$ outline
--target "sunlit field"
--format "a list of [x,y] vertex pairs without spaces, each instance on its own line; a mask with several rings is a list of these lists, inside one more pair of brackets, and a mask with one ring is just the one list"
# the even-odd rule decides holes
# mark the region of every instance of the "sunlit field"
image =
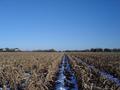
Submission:
[[71,59],[71,63],[74,70],[76,74],[77,79],[78,81],[79,89],[82,88],[84,90],[120,90],[120,53],[94,53],[88,52],[90,53],[69,53],[68,55]]
[[22,52],[20,53],[0,53],[0,87],[4,89],[2,90],[9,90],[7,89],[14,90],[53,90],[56,77],[56,73],[58,70],[58,66],[60,63],[62,55],[62,52],[61,54],[57,53],[30,53]]
[[52,53],[44,52],[1,52],[0,55],[0,86],[1,90],[120,90],[120,53],[93,53],[89,52],[73,53],[74,52],[69,53],[65,53],[61,52],[61,53],[56,52]]

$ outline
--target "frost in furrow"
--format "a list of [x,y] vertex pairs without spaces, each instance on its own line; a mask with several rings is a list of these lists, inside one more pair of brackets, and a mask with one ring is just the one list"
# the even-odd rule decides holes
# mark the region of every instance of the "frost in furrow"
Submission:
[[9,81],[5,81],[6,84],[5,85],[1,85],[0,83],[0,90],[11,90],[10,87],[9,83],[7,82]]
[[116,78],[113,76],[105,72],[100,72],[101,76],[103,76],[108,79],[116,83],[116,84],[120,86],[120,80],[117,78]]
[[76,78],[75,76],[71,70],[71,69],[68,58],[66,57],[68,56],[64,56],[61,63],[58,74],[58,77],[56,83],[55,90],[78,90],[78,88]]
[[[120,86],[120,80],[112,75],[106,72],[99,71],[100,75],[111,81],[115,83],[119,86]],[[89,65],[81,60],[79,58],[79,62],[85,65],[90,69],[94,69],[95,67],[91,65]]]

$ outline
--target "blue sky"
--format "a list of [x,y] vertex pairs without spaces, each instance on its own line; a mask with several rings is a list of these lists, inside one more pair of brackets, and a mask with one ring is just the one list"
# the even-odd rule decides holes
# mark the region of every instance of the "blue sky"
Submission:
[[0,0],[0,47],[2,48],[7,47],[14,48],[12,47],[17,47],[23,49],[45,49],[54,48],[58,50],[71,49],[81,49],[96,48],[100,47],[104,48],[108,47],[109,48],[120,48],[120,0]]

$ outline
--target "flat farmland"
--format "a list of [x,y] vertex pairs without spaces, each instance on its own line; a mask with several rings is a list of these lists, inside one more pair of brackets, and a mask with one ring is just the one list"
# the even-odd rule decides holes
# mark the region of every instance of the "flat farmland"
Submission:
[[1,89],[6,90],[50,90],[48,89],[53,90],[55,81],[56,73],[58,71],[58,67],[61,61],[62,55],[64,54],[54,53],[40,53],[22,52],[18,53],[20,52],[16,53],[0,53],[0,85]]
[[69,53],[63,52],[60,53],[56,52],[1,52],[0,55],[0,90],[120,90],[120,53],[102,53],[82,52],[73,52]]
[[82,88],[84,90],[120,90],[120,53],[100,53],[96,52],[98,53],[87,52],[83,52],[81,53],[69,53],[68,55],[71,60],[71,64],[73,68],[75,73],[76,73],[77,81],[78,79],[78,84],[79,88]]

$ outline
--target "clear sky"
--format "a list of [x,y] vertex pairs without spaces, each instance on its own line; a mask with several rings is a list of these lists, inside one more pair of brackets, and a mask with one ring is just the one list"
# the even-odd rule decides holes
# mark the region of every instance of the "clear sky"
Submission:
[[45,49],[54,48],[59,50],[68,49],[84,49],[100,47],[104,48],[108,47],[109,48],[120,48],[120,0],[0,0],[0,47],[2,48],[7,47],[14,48],[12,47],[17,47],[23,49]]

